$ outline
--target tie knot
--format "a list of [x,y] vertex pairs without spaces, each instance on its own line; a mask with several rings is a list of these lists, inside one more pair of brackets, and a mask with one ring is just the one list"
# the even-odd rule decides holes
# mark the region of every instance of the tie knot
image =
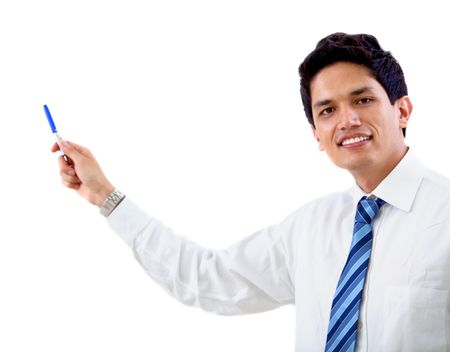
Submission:
[[380,198],[375,199],[364,197],[359,201],[357,208],[356,216],[355,218],[355,222],[370,224],[376,216],[378,212],[381,207],[385,202]]

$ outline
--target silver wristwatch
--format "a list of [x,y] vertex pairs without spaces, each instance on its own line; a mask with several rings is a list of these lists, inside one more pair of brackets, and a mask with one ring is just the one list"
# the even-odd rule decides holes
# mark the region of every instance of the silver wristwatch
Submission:
[[120,203],[125,197],[125,194],[124,194],[117,189],[114,189],[107,197],[103,203],[100,207],[100,212],[103,216],[108,217],[112,212]]

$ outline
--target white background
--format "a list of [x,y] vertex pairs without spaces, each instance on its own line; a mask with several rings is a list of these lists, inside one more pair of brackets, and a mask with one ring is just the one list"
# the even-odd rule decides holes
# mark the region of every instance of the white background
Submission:
[[294,345],[294,309],[288,307],[264,314],[236,317],[219,317],[176,303],[146,276],[125,244],[111,231],[96,209],[60,184],[56,155],[49,152],[53,139],[41,105],[48,104],[62,136],[91,148],[111,181],[145,209],[182,234],[203,245],[215,248],[225,247],[263,227],[279,221],[302,204],[327,193],[349,187],[353,181],[346,172],[335,168],[323,153],[319,152],[302,110],[297,73],[298,65],[322,37],[338,30],[353,33],[367,32],[376,35],[385,49],[390,50],[403,66],[415,108],[408,130],[407,142],[425,163],[444,174],[450,176],[448,131],[450,115],[448,111],[448,12],[443,9],[444,2],[428,7],[392,1],[254,1],[244,0],[86,1],[14,0],[0,3],[0,124],[1,181],[0,256],[0,351],[291,351]]

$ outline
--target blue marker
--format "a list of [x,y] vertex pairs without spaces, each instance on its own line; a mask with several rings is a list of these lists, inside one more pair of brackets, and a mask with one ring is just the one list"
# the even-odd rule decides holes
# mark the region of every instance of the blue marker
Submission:
[[62,151],[60,145],[60,143],[62,139],[59,135],[56,127],[47,105],[44,105],[43,107],[49,124],[53,134],[54,135],[56,139],[56,143],[58,144],[61,155],[64,159],[67,163],[68,162],[68,158]]

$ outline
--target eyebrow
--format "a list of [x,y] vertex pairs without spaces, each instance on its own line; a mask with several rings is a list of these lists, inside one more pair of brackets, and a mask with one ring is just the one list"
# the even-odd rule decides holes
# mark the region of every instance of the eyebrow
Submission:
[[323,99],[325,100],[320,100],[314,104],[313,108],[318,108],[322,106],[329,105],[327,104],[331,103],[331,100],[330,99]]
[[369,86],[365,86],[351,91],[349,95],[352,96],[357,96],[364,93],[368,91],[372,91],[373,89],[373,88]]
[[[373,88],[369,86],[363,86],[365,87],[358,88],[354,90],[349,93],[349,96],[357,96],[361,94],[365,93],[369,91],[373,91]],[[315,108],[319,108],[319,107],[327,105],[331,103],[333,101],[330,99],[324,99],[316,102],[313,106]]]

